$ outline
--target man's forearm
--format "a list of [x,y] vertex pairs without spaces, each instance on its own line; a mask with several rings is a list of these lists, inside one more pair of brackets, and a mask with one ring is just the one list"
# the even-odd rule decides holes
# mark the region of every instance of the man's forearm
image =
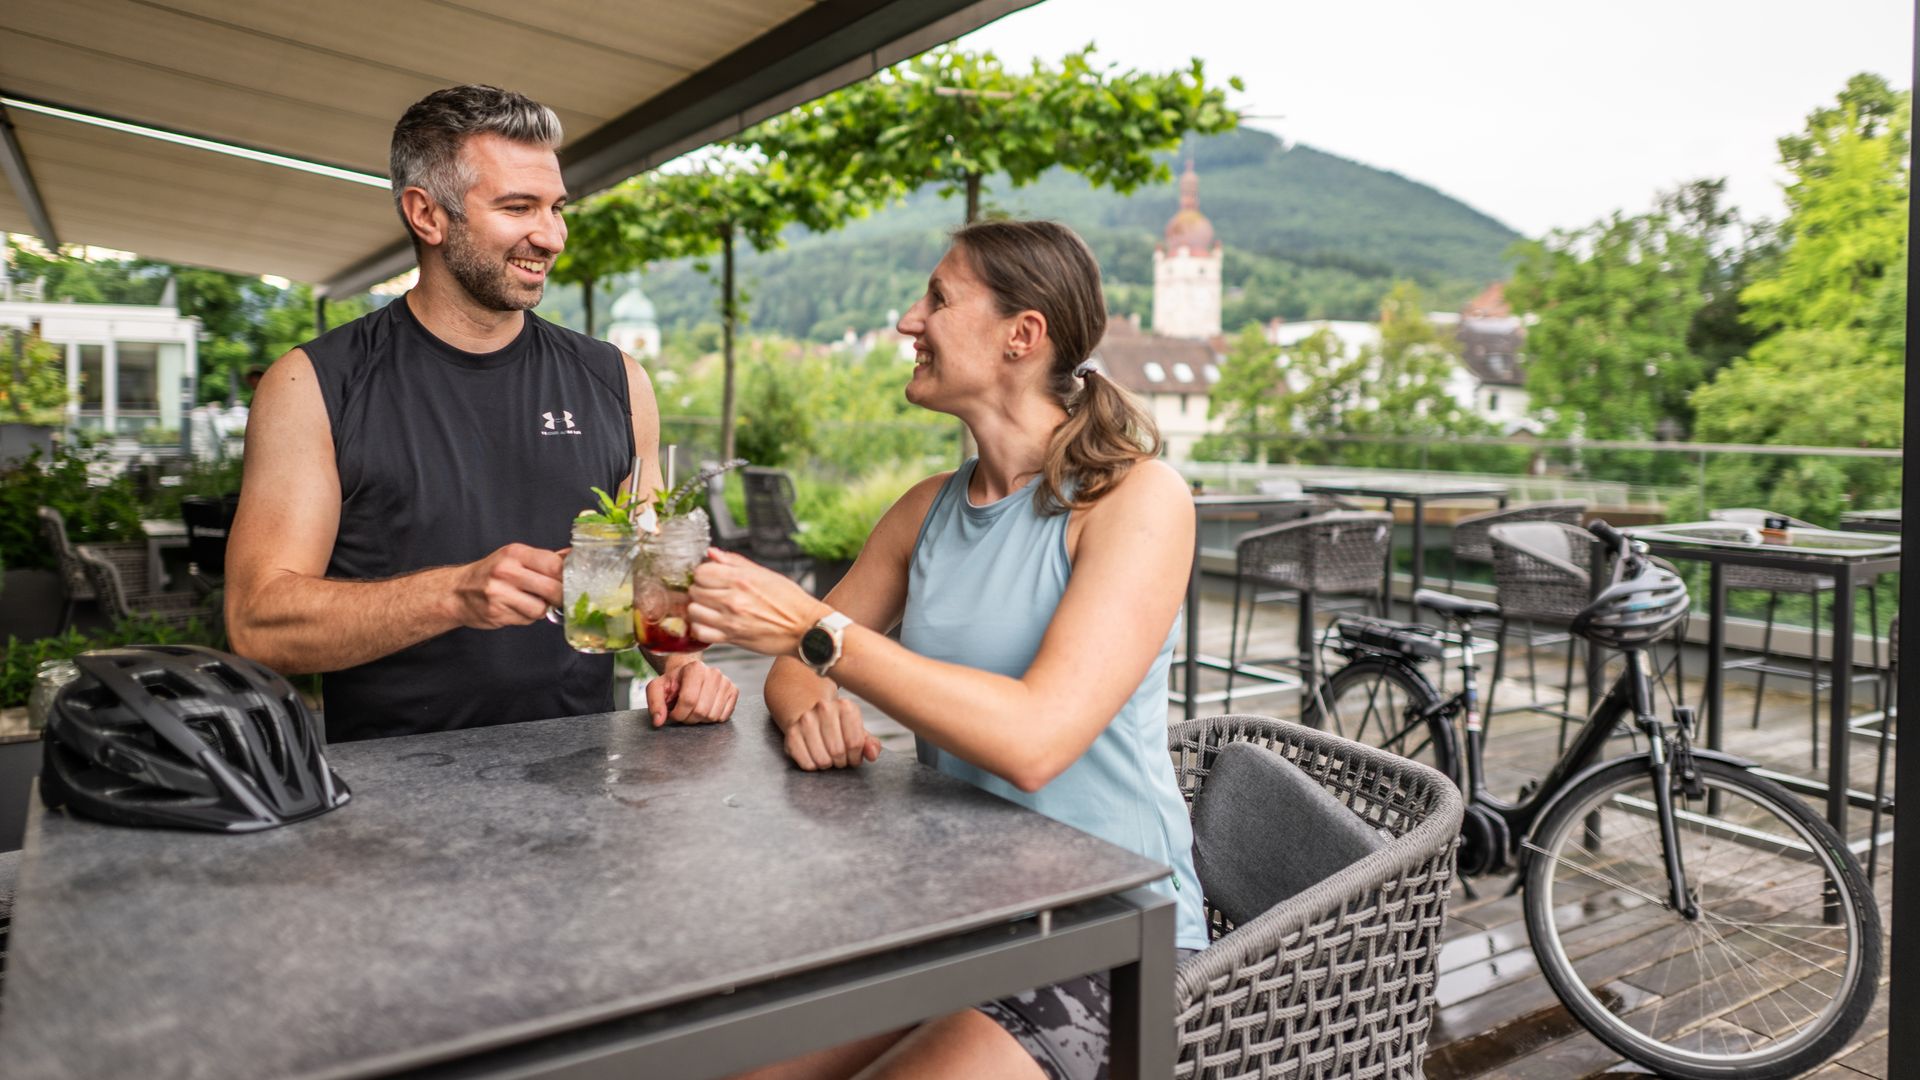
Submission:
[[247,593],[229,593],[226,610],[230,643],[236,652],[287,674],[335,671],[375,660],[461,626],[453,600],[455,567],[438,567],[387,580],[370,582],[336,580],[282,571],[261,582]]

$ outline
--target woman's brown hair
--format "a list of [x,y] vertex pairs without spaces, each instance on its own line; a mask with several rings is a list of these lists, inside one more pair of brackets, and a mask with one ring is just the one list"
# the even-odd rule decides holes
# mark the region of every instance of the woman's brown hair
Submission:
[[1054,353],[1047,385],[1066,410],[1069,418],[1055,431],[1048,448],[1035,501],[1040,512],[1051,514],[1088,508],[1116,486],[1136,462],[1159,455],[1162,440],[1152,417],[1127,391],[1090,366],[1083,377],[1077,374],[1105,333],[1107,314],[1098,263],[1082,239],[1068,227],[1049,221],[990,220],[965,226],[953,233],[953,245],[964,252],[974,273],[986,286],[1003,318],[1031,309],[1044,316]]

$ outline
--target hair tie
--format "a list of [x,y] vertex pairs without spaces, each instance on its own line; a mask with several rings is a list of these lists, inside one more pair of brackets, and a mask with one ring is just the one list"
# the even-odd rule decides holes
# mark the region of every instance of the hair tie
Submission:
[[1073,370],[1073,375],[1077,378],[1084,380],[1088,378],[1098,370],[1092,361],[1085,361]]

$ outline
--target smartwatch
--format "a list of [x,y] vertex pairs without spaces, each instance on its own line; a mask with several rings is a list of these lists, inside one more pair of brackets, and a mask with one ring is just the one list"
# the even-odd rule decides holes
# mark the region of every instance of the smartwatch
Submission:
[[841,658],[843,653],[845,629],[854,623],[851,618],[839,612],[829,612],[802,635],[797,650],[799,658],[817,674],[824,677]]

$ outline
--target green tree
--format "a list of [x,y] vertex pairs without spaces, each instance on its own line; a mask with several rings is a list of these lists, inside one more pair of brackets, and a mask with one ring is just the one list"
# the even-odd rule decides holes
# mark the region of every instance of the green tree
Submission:
[[1750,323],[1764,330],[1864,326],[1874,315],[1881,284],[1906,255],[1910,93],[1891,91],[1880,76],[1865,74],[1853,76],[1835,104],[1810,113],[1806,132],[1779,140],[1782,162],[1794,176],[1785,193],[1789,212],[1780,229],[1781,253],[1742,294]]
[[[933,51],[770,120],[742,135],[736,142],[830,183],[850,180],[872,188],[905,192],[936,183],[943,195],[964,195],[966,223],[979,220],[985,178],[1003,174],[1014,187],[1026,186],[1057,165],[1081,174],[1092,184],[1126,193],[1145,183],[1170,180],[1171,172],[1159,152],[1175,148],[1188,133],[1213,133],[1233,129],[1239,117],[1225,102],[1225,87],[1207,84],[1201,60],[1166,75],[1094,66],[1094,46],[1090,45],[1052,65],[1036,59],[1027,71],[1008,70],[995,55],[947,47]],[[1238,91],[1243,84],[1235,77],[1227,84]]]
[[1506,295],[1516,310],[1531,312],[1538,320],[1529,329],[1527,387],[1550,435],[1611,439],[1678,438],[1692,426],[1688,396],[1707,376],[1707,364],[1691,345],[1702,310],[1732,276],[1717,240],[1731,220],[1719,207],[1720,181],[1702,181],[1662,197],[1653,212],[1629,217],[1617,213],[1582,230],[1557,230],[1545,240],[1516,244],[1517,266]]
[[0,379],[0,420],[56,427],[64,422],[64,411],[70,399],[66,382],[65,359],[62,350],[37,335],[14,330],[0,332]]
[[[1780,140],[1781,157],[1793,178],[1787,190],[1789,213],[1777,231],[1777,246],[1758,266],[1742,295],[1748,324],[1769,334],[1692,395],[1700,437],[1716,441],[1785,445],[1899,447],[1903,425],[1910,93],[1891,91],[1879,76],[1859,75],[1850,80],[1834,104],[1809,113],[1806,131]],[[1848,506],[1877,506],[1897,501],[1900,471],[1883,461],[1779,456],[1735,458],[1728,455],[1708,465],[1707,498],[1718,505],[1758,505],[1831,525]]]

